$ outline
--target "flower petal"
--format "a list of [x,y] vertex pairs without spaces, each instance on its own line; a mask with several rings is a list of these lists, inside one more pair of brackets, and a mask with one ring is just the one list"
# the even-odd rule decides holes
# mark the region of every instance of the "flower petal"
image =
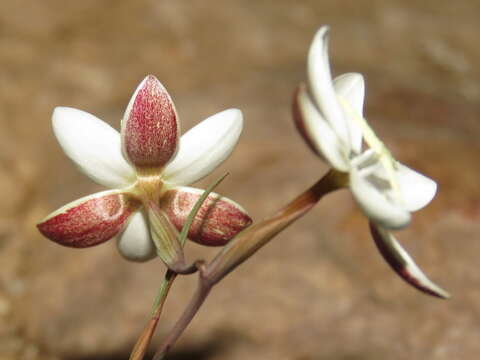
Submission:
[[133,164],[138,167],[161,167],[168,163],[174,156],[177,150],[180,131],[176,111],[172,100],[170,96],[158,79],[149,74],[140,84],[134,93],[128,105],[122,121],[122,147],[124,155]]
[[419,210],[428,204],[436,194],[437,186],[436,182],[429,178],[400,163],[397,163],[398,168],[396,171],[398,182],[406,208],[411,212]]
[[349,103],[352,107],[359,115],[363,116],[363,110],[365,90],[365,83],[364,79],[362,75],[358,73],[346,73],[338,76],[334,79],[334,87],[337,95],[340,96]]
[[165,169],[163,175],[166,180],[177,185],[185,185],[193,183],[197,181],[211,172],[227,158],[233,150],[238,140],[243,128],[243,117],[241,111],[237,109],[228,109],[212,116],[206,119],[183,135],[180,140],[179,151],[174,159]]
[[[312,151],[316,155],[320,157],[325,161],[326,161],[318,145],[316,145],[315,136],[311,127],[307,127],[306,122],[306,117],[313,121],[313,120],[316,115],[312,115],[308,116],[308,112],[313,110],[317,111],[313,104],[312,105],[308,94],[305,94],[305,84],[301,83],[297,88],[294,93],[293,97],[292,106],[292,115],[294,122],[296,128],[299,133],[308,146]],[[308,98],[301,100],[305,102],[310,102],[308,105],[302,104],[302,110],[300,107],[300,96]],[[299,94],[302,90],[303,94]],[[322,118],[321,121],[325,121]]]
[[353,196],[365,215],[375,223],[389,229],[400,229],[408,225],[411,219],[411,215],[404,207],[394,203],[388,199],[384,191],[379,185],[372,181],[366,176],[362,175],[360,171],[353,166],[350,172],[350,185]]
[[90,195],[68,204],[49,215],[40,223],[37,226],[40,232],[48,238],[62,245],[71,247],[82,248],[97,245],[110,239],[122,230],[127,220],[133,212],[137,210],[140,204],[126,195],[114,190],[110,190]]
[[354,111],[361,117],[363,117],[363,108],[365,89],[365,84],[363,76],[357,73],[347,73],[334,78],[334,85],[337,95],[344,99],[351,108],[345,111],[347,118],[351,121],[347,121],[352,148],[356,153],[360,153],[362,144],[362,130],[355,120],[348,116],[349,111]]
[[156,248],[151,238],[150,233],[145,215],[142,211],[137,211],[131,218],[124,231],[118,236],[117,246],[120,253],[128,260],[141,262],[149,260],[156,256]]
[[304,85],[302,83],[298,90],[296,98],[294,102],[294,117],[297,128],[308,144],[314,149],[317,154],[322,156],[332,167],[340,171],[346,172],[349,168],[349,164],[346,156],[343,151],[343,147],[336,134],[322,116],[314,105]]
[[[242,230],[251,224],[252,220],[241,206],[232,201],[215,193],[211,193],[207,198],[200,209],[190,229],[188,238],[200,244],[210,246],[222,246]],[[161,199],[161,207],[168,216],[177,229],[180,231],[193,207],[203,192],[203,190],[183,186],[173,188],[167,191]]]
[[308,56],[308,85],[313,97],[314,101],[318,107],[325,119],[330,125],[337,135],[346,146],[350,146],[351,143],[349,138],[348,127],[343,111],[338,101],[336,92],[333,85],[328,56],[328,36],[329,26],[323,26],[317,32],[312,43]]
[[450,296],[447,292],[431,281],[427,277],[415,263],[409,255],[400,245],[389,231],[370,223],[370,229],[374,240],[381,254],[394,271],[403,279],[408,283],[421,291],[431,295],[443,298],[449,298]]
[[69,107],[56,107],[52,116],[53,130],[61,146],[66,154],[79,168],[84,173],[97,183],[112,188],[117,188],[124,187],[132,183],[135,179],[135,172],[122,156],[119,133],[109,125],[89,113]]

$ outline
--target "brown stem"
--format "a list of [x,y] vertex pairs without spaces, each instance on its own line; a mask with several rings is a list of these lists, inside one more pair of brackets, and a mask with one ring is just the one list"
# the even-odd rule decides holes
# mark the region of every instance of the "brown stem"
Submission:
[[208,265],[203,264],[199,265],[199,282],[196,292],[182,315],[156,353],[153,360],[161,360],[180,336],[192,320],[210,292],[213,286],[234,269],[245,261],[280,232],[311,209],[323,196],[345,185],[347,175],[332,170],[315,184],[274,215],[246,229],[240,233],[226,245]]
[[179,320],[177,322],[169,334],[155,354],[152,360],[162,360],[190,323],[204,302],[211,290],[212,284],[205,280],[202,268],[200,268],[198,285],[196,291]]
[[224,247],[207,267],[205,276],[211,282],[215,284],[230,272],[246,260],[262,247],[269,242],[272,238],[306,213],[325,195],[345,185],[346,180],[346,174],[331,170],[310,188],[272,216],[258,223],[253,225],[240,233]]
[[196,261],[190,264],[188,264],[184,262],[180,264],[176,264],[178,265],[172,271],[179,275],[188,275],[192,274],[196,272],[200,269],[200,267],[204,266],[205,262],[204,260],[196,260]]

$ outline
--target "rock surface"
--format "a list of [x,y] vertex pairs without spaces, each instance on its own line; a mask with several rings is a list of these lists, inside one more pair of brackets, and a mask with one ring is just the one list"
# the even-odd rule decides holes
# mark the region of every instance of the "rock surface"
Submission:
[[[169,359],[298,359],[374,360],[381,359],[478,359],[480,328],[480,273],[476,267],[480,251],[480,168],[478,164],[480,124],[480,49],[478,45],[480,2],[471,0],[453,2],[403,0],[359,1],[221,1],[143,0],[127,2],[85,0],[80,2],[19,0],[0,2],[0,330],[0,359],[25,360],[48,359],[92,360],[125,359],[146,320],[164,269],[157,260],[143,265],[125,262],[116,252],[114,241],[88,250],[66,249],[43,239],[34,224],[59,206],[99,189],[66,159],[52,135],[50,113],[56,105],[72,106],[96,114],[116,127],[132,92],[145,74],[154,73],[168,88],[176,103],[184,131],[211,114],[231,106],[243,109],[247,123],[241,142],[231,159],[202,185],[227,170],[232,174],[219,191],[242,203],[257,220],[267,215],[305,189],[328,169],[310,153],[293,128],[289,110],[293,89],[305,76],[305,55],[316,28],[323,24],[332,25],[331,57],[335,73],[361,71],[367,78],[366,117],[399,159],[439,181],[439,194],[430,206],[417,214],[411,227],[398,236],[429,276],[454,294],[450,301],[440,301],[423,295],[405,285],[385,265],[370,240],[365,221],[346,192],[331,195],[218,286]],[[172,325],[193,291],[196,277],[179,280],[172,291],[156,342]],[[189,244],[189,258],[213,256],[216,250]]]

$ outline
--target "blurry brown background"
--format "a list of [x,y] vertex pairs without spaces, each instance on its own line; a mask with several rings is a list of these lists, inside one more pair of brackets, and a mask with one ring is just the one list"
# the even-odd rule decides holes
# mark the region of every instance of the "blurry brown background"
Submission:
[[[477,359],[480,347],[480,238],[479,136],[480,132],[480,1],[399,0],[357,1],[209,1],[205,0],[79,1],[3,1],[0,7],[0,359],[49,359],[92,360],[125,359],[147,317],[164,269],[158,260],[145,264],[128,263],[117,254],[114,241],[83,251],[64,248],[43,239],[33,225],[57,207],[101,188],[79,173],[63,154],[52,134],[50,116],[55,105],[66,105],[89,111],[117,127],[131,93],[146,74],[155,74],[172,93],[185,131],[208,115],[229,107],[240,107],[246,118],[244,134],[233,156],[214,176],[226,170],[232,172],[219,191],[242,203],[258,219],[269,214],[310,185],[327,170],[325,165],[312,155],[295,132],[290,117],[290,98],[295,85],[304,78],[306,53],[315,30],[322,24],[332,25],[331,56],[335,74],[357,70],[367,77],[366,117],[399,159],[439,181],[439,194],[430,206],[417,214],[411,227],[397,235],[427,274],[454,295],[448,302],[430,298],[406,286],[383,262],[370,239],[365,221],[346,192],[333,194],[218,286],[169,359],[320,359],[324,360],[383,359]],[[175,283],[156,341],[171,327],[193,290],[195,276]],[[189,257],[212,256],[216,250],[188,245]]]

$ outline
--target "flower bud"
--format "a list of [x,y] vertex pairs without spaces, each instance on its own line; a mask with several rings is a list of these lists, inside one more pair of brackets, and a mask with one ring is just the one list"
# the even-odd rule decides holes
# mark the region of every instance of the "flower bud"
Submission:
[[127,108],[122,123],[122,149],[125,157],[133,164],[137,167],[163,167],[172,159],[176,152],[179,139],[179,126],[176,111],[170,96],[158,79],[149,74],[141,83],[133,95]]

